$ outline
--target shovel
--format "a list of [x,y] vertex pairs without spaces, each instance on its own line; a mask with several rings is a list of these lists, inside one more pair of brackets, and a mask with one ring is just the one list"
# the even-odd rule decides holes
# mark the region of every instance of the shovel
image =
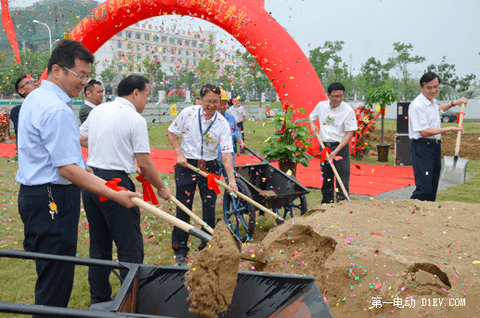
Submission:
[[[207,243],[212,239],[212,235],[209,234],[171,215],[148,203],[139,198],[135,197],[131,198],[131,202],[137,206],[144,209],[149,212],[162,219],[174,225],[184,231],[198,238],[204,242]],[[240,259],[256,262],[263,263],[267,262],[257,258],[253,258],[246,256],[242,254]],[[242,244],[240,240],[232,233],[232,235],[235,239],[238,245],[239,250],[242,251]],[[105,183],[107,182],[100,177],[96,176],[96,178]],[[175,200],[179,201],[175,197]]]
[[[461,140],[461,131],[457,131],[457,137],[454,157],[450,157],[444,156],[444,161],[443,168],[441,174],[440,181],[452,184],[465,184],[466,176],[466,171],[468,160],[459,157],[460,144]],[[459,120],[459,127],[463,126],[463,113],[465,106],[462,102]]]
[[[247,196],[237,190],[232,189],[232,188],[222,181],[218,180],[214,180],[218,183],[217,184],[221,186],[229,191],[231,191],[244,200],[252,204],[260,210],[265,212],[274,218],[278,220],[282,223],[286,221],[281,217],[271,210],[265,207]],[[207,173],[192,165],[187,163],[187,167],[193,171],[205,177],[207,177]]]
[[[346,189],[333,163],[333,160],[330,160],[329,163],[335,175],[337,180],[340,185],[343,192],[343,193],[348,201],[351,201],[347,191],[346,190]],[[322,148],[322,151],[325,147],[325,146],[318,133],[317,131],[315,134],[315,135],[319,142]]]

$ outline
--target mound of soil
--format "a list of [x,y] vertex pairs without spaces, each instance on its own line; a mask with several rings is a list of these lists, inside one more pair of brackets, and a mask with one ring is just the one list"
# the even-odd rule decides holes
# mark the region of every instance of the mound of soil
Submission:
[[480,252],[476,245],[480,238],[477,227],[480,222],[480,205],[455,202],[424,202],[416,200],[369,200],[318,206],[308,212],[307,216],[292,219],[269,232],[261,243],[247,245],[242,253],[264,257],[268,260],[266,266],[245,262],[241,264],[241,269],[284,273],[313,275],[334,317],[480,317],[480,281],[478,275]]

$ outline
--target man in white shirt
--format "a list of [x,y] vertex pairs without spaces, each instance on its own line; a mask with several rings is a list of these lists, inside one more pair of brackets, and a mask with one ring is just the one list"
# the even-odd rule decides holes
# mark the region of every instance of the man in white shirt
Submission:
[[[128,176],[136,172],[136,162],[144,176],[157,190],[157,194],[161,197],[168,200],[171,195],[170,190],[161,179],[150,156],[150,147],[146,120],[140,115],[148,101],[149,92],[148,81],[143,76],[131,75],[119,82],[118,89],[118,97],[112,102],[101,104],[92,110],[84,124],[80,127],[81,141],[82,146],[89,148],[89,155],[87,163],[93,170],[94,174],[107,181],[117,178],[121,180],[117,185],[135,192],[135,186]],[[111,200],[103,201],[99,196],[84,190],[82,194],[85,211],[89,222],[90,244],[90,258],[112,260],[112,239],[117,247],[118,260],[133,263],[143,263],[144,254],[143,245],[143,238],[140,227],[140,211],[138,207],[128,209]],[[95,267],[89,267],[89,280],[92,304],[110,300],[112,291],[109,281],[110,269]],[[125,278],[127,271],[121,271],[121,276]]]
[[87,118],[91,110],[103,102],[104,90],[100,82],[93,79],[88,82],[88,83],[84,88],[84,93],[86,97],[84,104],[82,104],[79,110],[79,118],[82,125]]
[[[320,136],[325,146],[332,151],[327,157],[327,159],[321,166],[323,180],[322,191],[322,203],[330,203],[334,202],[334,194],[335,190],[333,184],[334,178],[334,174],[330,165],[328,162],[338,156],[342,158],[334,162],[335,167],[344,185],[347,192],[349,192],[350,168],[350,158],[349,143],[354,131],[358,129],[354,111],[351,106],[344,102],[343,103],[345,88],[342,84],[337,82],[331,84],[328,88],[328,96],[329,100],[320,102],[311,113],[309,117],[310,126],[313,133],[320,132]],[[341,190],[337,194],[337,201],[344,200],[347,198]],[[315,123],[319,118],[320,129]]]
[[244,108],[241,104],[239,100],[234,98],[233,100],[232,98],[233,106],[226,111],[235,118],[237,125],[240,130],[242,134],[242,138],[244,138],[244,122],[246,119],[246,112]]
[[439,91],[440,80],[436,74],[432,72],[427,72],[420,78],[420,88],[422,93],[415,98],[409,106],[408,116],[409,124],[409,137],[412,141],[411,149],[412,155],[412,164],[414,173],[416,188],[410,199],[418,199],[424,201],[435,201],[440,176],[441,166],[441,134],[449,131],[454,132],[463,131],[463,127],[449,127],[441,128],[439,109],[446,111],[457,105],[467,104],[468,100],[464,97],[442,105],[437,105],[436,97]]
[[[167,133],[170,142],[177,155],[177,162],[175,166],[176,198],[191,210],[197,183],[198,185],[202,203],[203,220],[211,227],[215,227],[215,203],[217,196],[214,190],[210,190],[207,185],[207,179],[194,172],[187,167],[188,163],[213,175],[218,175],[219,165],[216,159],[218,155],[218,145],[220,145],[224,163],[229,179],[229,185],[236,190],[235,179],[233,175],[233,161],[232,157],[233,147],[230,127],[226,119],[216,111],[220,104],[220,89],[213,85],[207,84],[200,90],[201,104],[185,108],[176,118],[169,127]],[[175,252],[178,265],[186,265],[186,259],[189,249],[187,245],[189,234],[174,226],[172,237],[172,247]],[[176,217],[188,223],[191,218],[182,210],[177,208]],[[178,135],[182,135],[181,148],[178,139]],[[206,246],[203,242],[199,247],[200,251]]]

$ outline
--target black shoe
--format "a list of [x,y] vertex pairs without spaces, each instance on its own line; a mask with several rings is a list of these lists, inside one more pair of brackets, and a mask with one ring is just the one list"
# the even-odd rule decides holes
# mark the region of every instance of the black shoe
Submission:
[[178,265],[181,266],[186,266],[187,264],[186,258],[186,254],[181,253],[177,253],[179,254],[176,254],[176,260]]

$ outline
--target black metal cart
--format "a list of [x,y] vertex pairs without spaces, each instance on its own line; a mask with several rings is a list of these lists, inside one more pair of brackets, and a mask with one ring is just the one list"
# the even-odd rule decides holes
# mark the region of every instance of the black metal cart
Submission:
[[[285,219],[294,217],[296,215],[302,215],[307,212],[307,201],[306,196],[310,191],[299,183],[295,177],[288,175],[268,162],[248,148],[245,147],[250,153],[260,159],[262,163],[256,164],[248,164],[244,166],[237,166],[234,168],[237,187],[240,192],[273,211]],[[255,228],[255,206],[239,197],[234,198],[226,190],[224,194],[223,207],[224,215],[226,223],[243,243],[253,236]],[[265,214],[261,210],[260,215]]]
[[[171,317],[192,318],[200,317],[188,311],[190,304],[187,300],[188,292],[184,284],[184,276],[188,269],[187,267],[145,265],[65,256],[59,256],[37,253],[7,250],[0,250],[0,258],[4,257],[48,261],[67,263],[78,265],[95,266],[113,269],[128,269],[128,273],[113,301],[92,305],[89,310],[85,310],[4,302],[0,302],[0,312],[34,315],[44,315],[50,317],[79,317],[102,318],[135,317],[160,317],[167,318]],[[309,276],[278,274],[268,274],[240,271],[231,304],[226,312],[219,314],[220,318],[230,318],[299,317],[319,317],[332,318],[330,311],[323,298],[313,277]]]

